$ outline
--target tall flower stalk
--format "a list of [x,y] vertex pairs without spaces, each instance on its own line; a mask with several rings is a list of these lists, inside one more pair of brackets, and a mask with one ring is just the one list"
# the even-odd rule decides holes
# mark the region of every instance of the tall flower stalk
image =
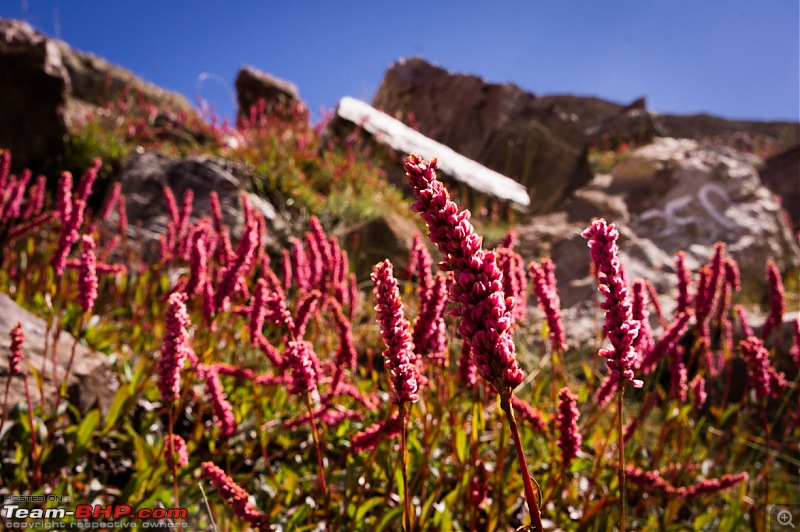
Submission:
[[482,250],[482,238],[476,234],[470,220],[470,211],[459,211],[441,182],[436,179],[438,160],[434,158],[428,163],[416,154],[411,154],[404,167],[416,200],[411,209],[421,214],[427,225],[430,239],[446,259],[439,265],[442,270],[454,272],[454,280],[450,289],[450,299],[456,304],[454,312],[459,319],[458,332],[469,347],[478,373],[493,386],[499,395],[501,408],[506,414],[514,441],[534,531],[543,529],[541,516],[522,447],[511,401],[514,389],[522,383],[525,375],[517,363],[511,329],[513,323],[512,312],[516,303],[512,296],[507,298],[503,290],[503,275],[497,264],[495,253]]
[[617,417],[619,460],[618,469],[620,492],[620,531],[625,532],[625,472],[623,406],[624,384],[629,380],[637,389],[643,385],[641,380],[634,379],[633,369],[637,359],[637,353],[634,347],[641,324],[633,318],[632,305],[627,286],[619,259],[617,241],[619,234],[613,224],[608,224],[603,218],[593,222],[581,235],[589,241],[591,257],[598,275],[599,290],[604,294],[606,300],[600,305],[605,312],[604,332],[612,345],[611,349],[601,349],[599,353],[605,360],[610,373],[610,385],[616,387],[618,408]]
[[412,516],[410,506],[410,495],[408,491],[406,435],[409,405],[418,402],[418,376],[416,366],[413,362],[413,344],[411,340],[410,325],[404,316],[403,307],[396,279],[393,274],[393,267],[390,261],[386,260],[376,265],[371,276],[374,286],[373,292],[377,319],[380,324],[381,334],[387,346],[383,353],[386,367],[389,372],[393,390],[393,401],[398,404],[401,429],[402,474],[404,497],[404,529],[408,531],[412,530]]

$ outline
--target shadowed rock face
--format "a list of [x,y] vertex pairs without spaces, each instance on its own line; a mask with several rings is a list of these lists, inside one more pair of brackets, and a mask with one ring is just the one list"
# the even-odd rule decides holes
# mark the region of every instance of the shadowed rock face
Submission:
[[408,218],[388,212],[386,215],[351,226],[342,230],[338,237],[348,251],[351,269],[360,281],[367,281],[374,265],[386,259],[391,261],[397,272],[404,271],[407,264],[413,241],[413,237],[418,228]]
[[278,78],[249,66],[245,66],[239,70],[235,83],[237,94],[239,116],[248,117],[252,106],[258,105],[260,100],[264,101],[264,111],[269,112],[277,106],[284,108],[294,103],[301,103],[298,88],[291,82]]
[[781,198],[782,206],[790,218],[795,231],[800,231],[800,144],[766,160],[759,173],[764,185]]
[[13,21],[0,20],[0,84],[3,88],[0,100],[0,147],[12,150],[15,164],[26,165],[32,160],[61,150],[68,130],[65,115],[66,104],[71,87],[69,76],[63,64],[61,50],[51,41],[33,31],[29,25]]
[[[0,294],[0,389],[5,389],[6,381],[10,379],[9,396],[9,405],[26,401],[23,378],[19,376],[8,377],[8,358],[10,346],[10,330],[20,321],[26,338],[23,346],[24,360],[21,366],[23,372],[28,373],[28,383],[34,407],[42,404],[43,396],[31,374],[31,367],[41,372],[44,353],[46,326],[44,321],[18,306],[14,301],[4,294]],[[110,406],[117,388],[117,383],[111,370],[108,357],[104,354],[92,351],[78,343],[68,384],[68,391],[72,403],[78,405],[82,412],[86,413],[96,405],[100,407],[101,412],[106,412]],[[74,341],[71,335],[62,331],[57,342],[57,376],[59,383],[65,374]],[[53,340],[51,331],[44,376],[44,401],[53,408],[58,384],[54,382],[51,360]]]
[[530,212],[534,214],[554,211],[573,190],[592,179],[592,174],[586,156],[586,137],[581,130],[553,106],[511,84],[492,84],[472,75],[454,74],[418,58],[400,60],[388,70],[373,101],[374,106],[461,154],[519,182],[528,190],[531,200]]
[[12,150],[14,165],[28,166],[46,158],[53,158],[62,151],[71,127],[85,117],[88,110],[106,105],[129,91],[156,105],[163,111],[192,111],[192,106],[184,97],[141,80],[129,71],[94,55],[73,50],[64,42],[47,37],[21,21],[0,19],[0,81],[4,90],[0,102],[0,147]]

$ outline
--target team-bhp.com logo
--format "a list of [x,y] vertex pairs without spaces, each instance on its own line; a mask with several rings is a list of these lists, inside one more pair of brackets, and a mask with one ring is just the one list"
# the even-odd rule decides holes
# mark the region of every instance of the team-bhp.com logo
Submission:
[[[7,500],[0,510],[7,529],[26,529],[30,530],[53,529],[101,529],[134,528],[140,527],[145,528],[164,528],[164,524],[168,524],[170,528],[186,528],[187,508],[140,508],[135,510],[129,505],[101,505],[78,504],[73,511],[61,506],[46,508],[34,508],[22,507],[18,500],[10,504]],[[135,521],[141,521],[140,525]]]

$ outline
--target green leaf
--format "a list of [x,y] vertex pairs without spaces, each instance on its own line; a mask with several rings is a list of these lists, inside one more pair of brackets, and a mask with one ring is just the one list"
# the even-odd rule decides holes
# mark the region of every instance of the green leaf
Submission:
[[94,409],[84,418],[79,427],[76,434],[76,438],[71,457],[73,461],[82,454],[100,420],[100,412],[98,409]]
[[361,504],[355,514],[355,523],[362,523],[370,510],[377,506],[381,504],[385,501],[385,497],[375,497],[368,499]]
[[719,422],[720,425],[724,425],[732,414],[740,410],[741,405],[737,404],[733,404],[726,409],[721,416]]
[[459,462],[463,464],[466,460],[466,456],[467,438],[466,433],[461,426],[457,426],[455,429],[455,440],[456,452]]
[[113,400],[104,424],[103,432],[106,433],[113,427],[119,417],[120,414],[130,395],[130,389],[126,387],[121,387],[117,392]]
[[428,519],[432,508],[434,504],[438,498],[440,494],[440,490],[435,490],[428,498],[424,504],[421,511],[418,523],[418,527],[421,529]]
[[380,532],[384,530],[399,530],[399,527],[391,528],[387,528],[391,525],[394,520],[400,518],[404,510],[403,506],[399,506],[394,508],[386,514],[385,514],[383,518],[379,523],[375,531]]
[[[710,524],[716,520],[717,516],[717,512],[709,512],[702,514],[695,519],[693,523],[693,530],[702,530],[707,528]],[[718,529],[717,527],[707,529]]]
[[311,507],[304,504],[296,510],[287,524],[287,531],[290,531],[294,529],[303,521],[308,519],[311,511]]

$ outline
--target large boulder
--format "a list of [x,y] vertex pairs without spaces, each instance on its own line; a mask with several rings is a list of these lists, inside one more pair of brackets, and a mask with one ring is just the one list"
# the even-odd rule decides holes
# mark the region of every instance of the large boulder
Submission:
[[297,104],[302,105],[298,89],[293,83],[273,76],[250,66],[245,66],[240,69],[235,82],[238,104],[238,112],[240,117],[249,117],[252,106],[258,107],[263,99],[264,107],[264,112],[269,112],[275,109],[287,109]]
[[771,258],[783,273],[800,269],[800,250],[777,201],[761,183],[751,160],[735,152],[701,145],[694,140],[659,138],[655,142],[634,151],[608,175],[600,175],[576,192],[561,212],[536,217],[518,228],[520,253],[528,260],[550,255],[557,266],[556,274],[563,307],[584,306],[592,299],[594,291],[589,272],[589,255],[585,240],[579,234],[595,218],[602,217],[615,224],[620,232],[620,254],[629,279],[644,278],[653,281],[660,293],[667,293],[675,288],[674,257],[680,249],[687,253],[687,266],[695,270],[711,259],[716,241],[726,242],[726,253],[738,262],[744,289],[766,290],[765,262]]
[[457,152],[521,183],[528,191],[531,201],[529,213],[543,213],[555,210],[570,193],[591,179],[592,175],[586,156],[587,139],[581,130],[565,114],[515,85],[489,83],[476,76],[452,73],[418,58],[402,59],[389,68],[374,98],[373,106],[402,121],[429,137],[448,146]]
[[695,140],[662,138],[649,145],[636,150],[613,170],[608,193],[621,195],[625,199],[631,215],[630,227],[637,235],[652,241],[669,255],[685,249],[690,267],[698,266],[707,260],[716,241],[726,242],[728,254],[738,261],[744,284],[763,283],[765,260],[772,259],[783,272],[800,267],[797,243],[773,194],[763,186],[751,159],[731,150],[699,145]]
[[795,231],[800,231],[800,144],[797,145],[766,160],[759,172],[762,182],[774,193],[781,198],[782,205],[792,222]]
[[161,235],[165,233],[169,222],[169,215],[163,190],[167,185],[171,188],[179,204],[186,191],[190,189],[194,192],[192,219],[211,216],[210,201],[210,191],[216,191],[219,197],[224,223],[230,226],[233,235],[240,234],[243,217],[241,198],[244,193],[249,203],[265,216],[269,229],[266,244],[270,244],[287,230],[285,220],[269,200],[245,191],[248,175],[242,168],[231,162],[204,156],[195,156],[179,159],[153,152],[134,153],[124,162],[120,178],[122,186],[121,191],[125,195],[129,231],[144,247],[143,257],[150,260],[157,257]]
[[22,166],[35,165],[44,159],[51,158],[61,153],[70,130],[80,124],[89,112],[118,100],[127,93],[134,94],[155,105],[163,113],[191,112],[193,108],[186,98],[176,93],[164,90],[140,79],[129,71],[90,54],[74,50],[65,43],[48,37],[38,32],[24,21],[0,19],[0,81],[3,87],[3,96],[0,100],[0,148],[10,149],[14,157],[14,164]]
[[428,137],[386,114],[376,110],[367,103],[345,96],[340,100],[334,117],[329,126],[333,133],[342,137],[357,131],[366,135],[390,182],[402,189],[408,189],[403,164],[408,153],[417,153],[427,160],[437,156],[440,163],[439,175],[464,206],[475,207],[479,202],[475,196],[510,204],[521,211],[529,207],[530,199],[526,189],[517,182],[490,169],[456,152],[452,149]]
[[[24,382],[21,376],[8,377],[8,364],[10,345],[10,331],[20,321],[26,338],[23,347],[24,360],[21,368],[28,376],[28,384],[34,408],[44,401],[53,408],[58,386],[66,373],[75,340],[68,332],[61,331],[56,347],[57,375],[59,382],[53,380],[52,356],[53,336],[46,342],[46,322],[20,307],[5,294],[0,294],[0,389],[4,389],[9,380],[9,404],[26,402]],[[118,386],[107,355],[89,350],[78,342],[68,383],[68,392],[71,401],[84,413],[97,406],[104,412],[108,411]],[[45,370],[43,377],[43,395],[31,373],[31,367],[40,373],[44,363]],[[45,342],[49,345],[48,352],[44,353]]]
[[65,111],[71,84],[59,47],[51,40],[34,31],[28,24],[17,21],[0,20],[0,84],[3,88],[3,94],[0,100],[0,148],[10,149],[13,153],[15,164],[28,165],[31,161],[61,151],[68,130],[65,115]]

